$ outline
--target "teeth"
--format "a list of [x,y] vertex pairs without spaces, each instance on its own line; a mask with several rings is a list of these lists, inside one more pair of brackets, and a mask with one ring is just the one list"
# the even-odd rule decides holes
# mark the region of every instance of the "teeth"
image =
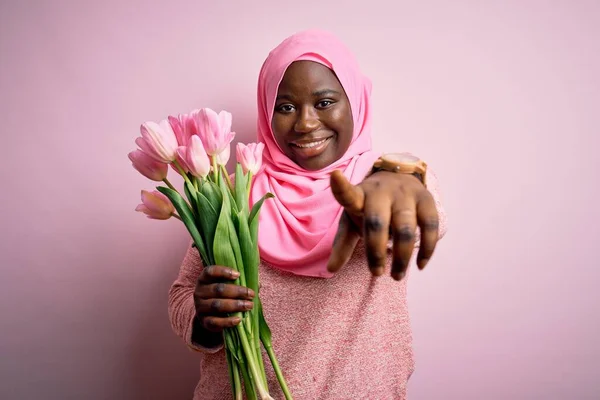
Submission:
[[296,146],[302,148],[311,148],[319,145],[325,142],[328,139],[323,139],[323,140],[306,144],[301,144],[303,145],[297,144],[293,144]]

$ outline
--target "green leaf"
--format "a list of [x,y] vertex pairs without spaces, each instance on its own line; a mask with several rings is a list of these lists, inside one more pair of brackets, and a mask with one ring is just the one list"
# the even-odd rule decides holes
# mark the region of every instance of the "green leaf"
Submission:
[[[260,345],[259,320],[259,269],[260,259],[258,245],[253,241],[248,224],[248,218],[246,212],[242,210],[237,215],[236,221],[238,230],[238,236],[244,262],[245,275],[246,281],[246,286],[252,289],[256,294],[253,300],[254,306],[250,313],[250,321],[252,334],[251,339],[259,366],[261,371],[264,371],[264,367]],[[266,382],[266,378],[261,375],[261,378]],[[256,222],[259,219],[255,218]]]
[[257,216],[260,209],[265,200],[269,198],[273,198],[275,197],[272,193],[268,192],[270,193],[265,194],[261,199],[254,204],[250,213],[249,219],[249,223],[252,224],[253,219]]
[[207,257],[210,264],[215,264],[213,247],[219,215],[210,202],[202,193],[197,193],[197,219],[199,220],[208,251]]
[[237,266],[234,252],[230,242],[229,226],[231,222],[231,207],[230,202],[227,196],[224,196],[220,214],[215,232],[213,247],[213,251],[215,262],[215,264],[230,267],[238,270],[238,266]]
[[239,211],[235,218],[238,235],[238,239],[242,256],[245,273],[246,282],[246,286],[252,289],[256,293],[258,293],[259,280],[258,275],[258,271],[260,260],[258,246],[253,241],[248,224],[248,220],[244,211]]
[[178,192],[170,188],[159,186],[157,190],[167,196],[173,205],[186,227],[199,251],[203,264],[208,266],[208,258],[203,238],[195,223],[194,215],[188,204]]
[[235,180],[235,197],[237,205],[239,210],[244,210],[248,213],[249,206],[248,204],[249,202],[247,194],[247,182],[248,176],[244,175],[242,167],[240,163],[236,163]]
[[194,186],[192,185],[190,181],[186,181],[184,184],[184,191],[189,202],[193,209],[196,209],[197,203],[197,198],[196,194],[197,192]]
[[207,198],[217,213],[220,213],[222,202],[222,196],[220,188],[216,184],[211,181],[205,181],[202,185],[200,192]]
[[258,230],[259,220],[258,215],[264,201],[269,198],[274,198],[274,195],[271,193],[267,193],[257,202],[253,205],[249,218],[249,223],[250,235],[252,239],[254,245],[257,245],[258,241]]
[[189,190],[189,186],[186,182],[186,184],[184,184],[184,193],[188,201],[193,200],[192,195]]
[[[237,267],[240,274],[239,278],[243,286],[247,286],[246,275],[246,270],[240,247],[240,242],[232,218],[228,218],[228,223],[229,241],[235,257]],[[238,217],[233,216],[234,219]]]
[[221,176],[219,180],[219,186],[221,194],[223,198],[223,204],[225,204],[225,198],[228,198],[229,202],[229,206],[233,212],[233,213],[237,213],[239,209],[238,208],[234,197],[232,193],[227,184]]
[[262,304],[259,299],[257,309],[259,317],[259,325],[260,337],[262,342],[265,347],[272,346],[272,334],[270,329],[264,317],[262,306]]

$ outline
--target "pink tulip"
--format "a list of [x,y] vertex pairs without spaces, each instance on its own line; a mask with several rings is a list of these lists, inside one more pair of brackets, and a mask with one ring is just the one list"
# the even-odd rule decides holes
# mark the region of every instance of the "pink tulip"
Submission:
[[[176,161],[186,174],[190,171],[189,170],[186,160],[185,161],[186,146],[179,146],[177,149],[177,154]],[[181,174],[180,170],[176,166],[174,162],[171,166],[176,173]]]
[[216,161],[218,165],[222,165],[225,166],[229,160],[230,159],[231,147],[230,145],[227,145],[220,153],[216,155]]
[[151,219],[164,220],[169,219],[175,211],[174,207],[168,198],[163,194],[157,191],[150,192],[142,189],[141,196],[142,204],[139,204],[134,211],[142,212],[147,215],[147,217]]
[[150,121],[143,124],[140,129],[142,137],[137,137],[136,142],[141,150],[156,160],[165,163],[172,163],[176,158],[176,152],[178,145],[176,136],[168,120],[163,120],[157,123]]
[[209,156],[215,156],[224,151],[226,147],[230,144],[236,133],[231,132],[232,116],[229,112],[222,111],[218,114],[210,108],[202,108],[194,117],[199,135]]
[[177,151],[178,153],[178,158],[182,160],[187,170],[197,177],[205,178],[210,173],[210,160],[205,150],[201,139],[196,135],[192,135],[187,147],[179,147]]
[[179,114],[177,117],[173,116],[169,116],[168,120],[174,132],[179,146],[187,146],[192,135],[198,134],[194,115],[198,114],[199,110],[195,110],[188,114]]
[[236,156],[237,160],[242,166],[244,173],[250,171],[253,175],[257,174],[261,167],[262,163],[262,155],[264,148],[264,143],[249,143],[247,146],[242,143],[238,143],[236,149]]
[[144,176],[149,179],[155,181],[163,181],[167,177],[168,169],[168,165],[164,163],[157,161],[141,150],[136,150],[128,153],[128,156],[131,161],[134,168]]

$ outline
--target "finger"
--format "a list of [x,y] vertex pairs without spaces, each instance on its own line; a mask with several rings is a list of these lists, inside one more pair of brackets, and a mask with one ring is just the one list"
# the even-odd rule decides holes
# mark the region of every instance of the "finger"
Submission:
[[200,314],[222,314],[239,312],[243,312],[251,310],[253,306],[253,302],[251,301],[236,299],[231,299],[213,298],[211,299],[201,299],[197,301],[196,308],[196,312]]
[[228,267],[216,265],[212,265],[204,268],[201,273],[199,278],[199,282],[204,283],[211,283],[220,281],[225,280],[236,280],[239,276],[239,272],[234,269]]
[[227,284],[222,282],[220,283],[198,285],[196,292],[196,297],[205,299],[212,298],[246,299],[250,300],[254,298],[255,294],[252,289],[242,286],[231,284]]
[[414,248],[416,235],[415,235],[417,223],[416,208],[415,202],[413,198],[409,196],[402,201],[397,201],[392,212],[393,259],[392,264],[392,277],[396,280],[401,280],[406,274]]
[[363,223],[363,234],[365,242],[365,248],[367,255],[367,261],[373,275],[378,276],[383,274],[387,257],[387,243],[389,239],[389,224],[390,222],[392,201],[391,196],[371,191],[365,201]]
[[239,317],[224,317],[226,318],[211,316],[207,316],[202,318],[202,324],[204,328],[212,332],[219,332],[223,331],[223,329],[235,327],[237,325],[242,321]]
[[417,264],[419,269],[423,270],[432,256],[436,247],[439,237],[439,217],[435,203],[435,201],[432,196],[428,191],[426,191],[417,204],[417,218],[421,233],[419,252],[417,258]]
[[335,170],[331,175],[330,181],[331,189],[335,198],[349,213],[356,214],[360,214],[363,210],[365,198],[364,192],[360,187],[352,185],[346,178],[341,171]]
[[333,244],[332,252],[327,265],[327,270],[330,272],[336,272],[347,263],[351,257],[360,238],[360,235],[353,223],[349,219],[348,215],[344,212],[341,217],[336,235]]

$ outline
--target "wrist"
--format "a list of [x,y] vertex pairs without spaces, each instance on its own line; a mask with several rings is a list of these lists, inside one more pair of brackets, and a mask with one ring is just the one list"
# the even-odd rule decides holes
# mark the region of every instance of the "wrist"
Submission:
[[373,167],[370,172],[366,175],[365,180],[374,175],[381,176],[385,175],[394,177],[400,179],[404,179],[406,178],[411,180],[416,179],[420,184],[425,185],[423,175],[417,172],[401,174]]
[[427,168],[427,164],[419,158],[408,153],[391,153],[380,156],[375,162],[371,171],[367,176],[380,172],[390,172],[398,175],[407,176],[412,176],[420,181],[423,186],[427,187],[426,176]]

